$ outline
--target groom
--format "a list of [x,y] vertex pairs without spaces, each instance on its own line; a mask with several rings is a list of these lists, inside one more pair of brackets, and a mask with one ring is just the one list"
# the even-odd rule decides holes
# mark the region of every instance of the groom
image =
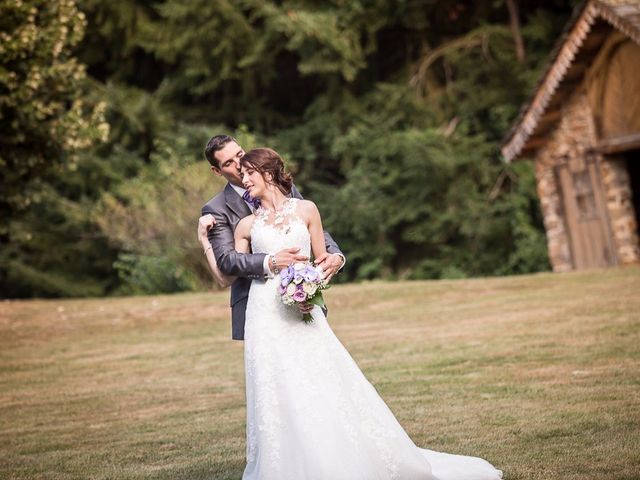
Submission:
[[[209,140],[204,153],[214,173],[225,178],[228,182],[223,191],[208,201],[202,208],[202,215],[211,214],[214,218],[214,224],[207,234],[219,268],[224,274],[238,277],[231,286],[232,330],[232,338],[236,340],[244,340],[245,313],[251,280],[274,276],[274,268],[279,270],[296,261],[305,261],[309,258],[300,254],[298,248],[285,249],[273,255],[258,253],[245,254],[237,252],[234,247],[234,230],[240,220],[254,211],[256,207],[255,200],[251,198],[243,187],[240,174],[240,160],[245,152],[235,139],[226,135],[216,135]],[[322,266],[325,276],[328,281],[344,264],[345,258],[338,246],[326,230],[324,234],[327,254],[315,259],[315,263]],[[291,192],[292,197],[303,198],[294,185]]]

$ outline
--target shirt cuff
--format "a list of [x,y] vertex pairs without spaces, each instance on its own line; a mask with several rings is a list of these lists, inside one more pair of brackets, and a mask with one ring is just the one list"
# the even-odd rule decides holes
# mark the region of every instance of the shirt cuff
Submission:
[[342,263],[338,270],[339,272],[345,266],[346,262],[346,257],[341,253],[335,253],[340,256],[342,260]]
[[264,256],[263,267],[264,276],[267,278],[273,278],[274,276],[270,269],[269,265],[270,255],[268,254]]

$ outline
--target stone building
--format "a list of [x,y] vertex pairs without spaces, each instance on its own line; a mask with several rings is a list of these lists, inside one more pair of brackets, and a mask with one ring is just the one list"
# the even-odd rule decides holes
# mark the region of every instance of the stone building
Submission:
[[550,61],[529,102],[525,104],[503,143],[502,153],[508,163],[519,158],[534,158],[538,191],[546,230],[549,256],[554,272],[628,264],[640,261],[639,227],[640,223],[640,0],[589,0],[578,7],[551,55]]

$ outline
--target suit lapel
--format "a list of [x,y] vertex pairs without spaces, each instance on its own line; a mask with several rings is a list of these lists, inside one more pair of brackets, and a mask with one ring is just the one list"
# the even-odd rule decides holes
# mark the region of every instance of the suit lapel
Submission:
[[226,204],[239,218],[243,218],[251,214],[251,211],[249,207],[239,194],[234,190],[232,186],[228,183],[224,190]]

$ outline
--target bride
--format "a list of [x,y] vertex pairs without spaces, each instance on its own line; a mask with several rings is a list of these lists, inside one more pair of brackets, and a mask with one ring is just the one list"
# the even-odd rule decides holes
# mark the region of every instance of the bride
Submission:
[[[419,448],[415,445],[332,331],[322,310],[316,306],[311,311],[313,322],[305,323],[299,310],[282,302],[277,291],[279,279],[277,275],[265,281],[254,280],[250,289],[246,314],[244,350],[247,408],[247,461],[242,480],[492,480],[502,478],[502,473],[483,459],[442,453]],[[261,205],[254,213],[241,220],[235,231],[236,251],[273,254],[285,248],[299,247],[304,255],[318,257],[326,252],[320,214],[314,202],[289,197],[292,181],[279,155],[271,149],[259,148],[247,152],[240,160],[243,184],[251,196],[260,200]],[[223,277],[214,263],[212,269],[217,279]],[[304,312],[312,307],[307,305],[301,307]]]

